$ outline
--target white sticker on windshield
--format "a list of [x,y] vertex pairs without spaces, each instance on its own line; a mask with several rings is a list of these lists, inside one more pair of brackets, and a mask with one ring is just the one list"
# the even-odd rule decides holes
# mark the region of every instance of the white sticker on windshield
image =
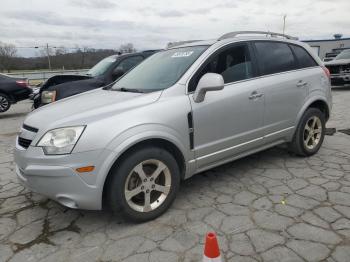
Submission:
[[193,51],[187,51],[185,52],[177,52],[175,53],[170,57],[174,58],[187,57],[192,55],[193,53]]

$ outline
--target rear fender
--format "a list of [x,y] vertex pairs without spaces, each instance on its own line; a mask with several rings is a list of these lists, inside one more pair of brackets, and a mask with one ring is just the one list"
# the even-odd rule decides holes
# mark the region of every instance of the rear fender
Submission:
[[[317,95],[315,94],[306,101],[301,109],[298,114],[296,119],[295,126],[297,127],[301,119],[301,118],[305,112],[310,106],[312,104],[317,101],[321,101],[325,103],[327,106],[329,111],[330,109],[329,105],[328,103],[324,96],[320,95]],[[290,139],[293,137],[295,132],[294,132],[292,137]],[[295,129],[296,131],[296,128]]]

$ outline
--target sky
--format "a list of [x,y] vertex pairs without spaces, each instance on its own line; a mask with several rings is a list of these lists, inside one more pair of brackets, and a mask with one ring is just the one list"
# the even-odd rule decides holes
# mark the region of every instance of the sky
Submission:
[[122,1],[110,0],[1,0],[0,17],[0,41],[14,44],[18,47],[18,55],[33,56],[40,52],[36,49],[23,47],[43,46],[47,43],[51,46],[102,48],[118,48],[121,44],[132,43],[139,50],[159,48],[164,48],[168,42],[198,39],[214,39],[229,31],[256,30],[283,32],[283,15],[287,15],[285,32],[301,39],[323,39],[332,38],[334,33],[341,33],[345,36],[350,36],[350,0],[217,0],[213,1],[193,0],[158,0],[126,0]]

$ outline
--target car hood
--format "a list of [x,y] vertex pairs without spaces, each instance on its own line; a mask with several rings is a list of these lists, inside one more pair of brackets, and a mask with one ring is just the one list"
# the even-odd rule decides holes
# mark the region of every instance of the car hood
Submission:
[[325,63],[325,66],[332,65],[339,65],[350,64],[350,59],[340,59],[336,60],[333,60]]
[[77,81],[86,79],[90,79],[93,77],[86,75],[56,75],[46,80],[41,87],[41,91],[47,90],[49,87],[61,84],[68,82]]
[[42,107],[34,111],[28,115],[24,122],[26,125],[34,127],[40,130],[46,130],[59,127],[77,125],[83,125],[119,114],[123,112],[147,105],[158,100],[162,92],[160,91],[145,94],[143,93],[138,93],[114,91],[101,89],[97,89],[89,92],[84,93],[55,102]]
[[97,78],[90,78],[88,79],[72,81],[48,87],[47,90],[49,91],[53,91],[53,90],[57,91],[56,96],[56,100],[59,100],[64,98],[67,97],[81,93],[104,86],[105,82]]

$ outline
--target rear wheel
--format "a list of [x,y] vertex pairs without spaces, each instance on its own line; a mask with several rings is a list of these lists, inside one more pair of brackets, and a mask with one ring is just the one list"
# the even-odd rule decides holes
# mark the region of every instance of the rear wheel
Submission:
[[323,113],[319,109],[315,108],[309,108],[302,117],[298,126],[292,142],[291,147],[292,151],[301,156],[310,156],[318,152],[323,142],[325,134],[325,117]]
[[10,108],[11,104],[11,103],[8,96],[4,94],[0,93],[0,113],[5,112]]
[[175,159],[169,152],[163,149],[152,147],[148,147],[131,153],[124,157],[112,175],[108,189],[108,198],[111,206],[114,211],[121,211],[125,217],[134,221],[141,222],[153,219],[159,216],[167,210],[175,198],[179,186],[180,178],[179,168]]

